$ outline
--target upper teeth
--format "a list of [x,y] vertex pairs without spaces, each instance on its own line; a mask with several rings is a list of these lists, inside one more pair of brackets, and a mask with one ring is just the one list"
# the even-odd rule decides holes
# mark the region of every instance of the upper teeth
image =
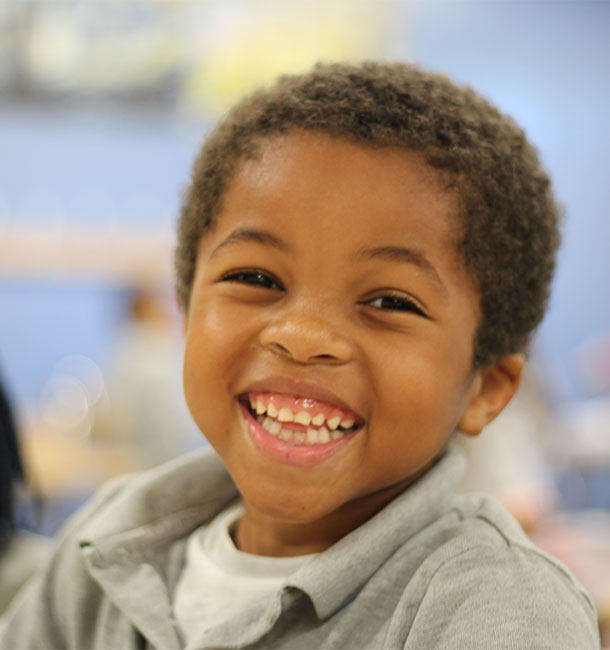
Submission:
[[312,418],[312,423],[317,426],[321,426],[324,422],[325,421],[325,417],[323,413],[319,413]]
[[302,424],[306,426],[308,426],[311,422],[312,418],[310,414],[305,411],[301,411],[294,415],[294,422]]
[[270,418],[277,419],[278,422],[294,422],[306,426],[313,425],[317,427],[324,425],[331,431],[333,431],[340,427],[344,429],[349,429],[353,427],[355,420],[351,418],[343,418],[339,415],[335,415],[327,419],[324,413],[318,413],[313,416],[308,412],[304,410],[295,413],[290,409],[282,406],[279,410],[271,401],[267,406],[260,398],[250,400],[251,409],[255,411],[257,415],[266,415]]
[[[277,418],[280,422],[293,422],[295,417],[291,410],[284,407],[280,409]],[[269,414],[273,416],[270,412],[270,409],[268,409]]]

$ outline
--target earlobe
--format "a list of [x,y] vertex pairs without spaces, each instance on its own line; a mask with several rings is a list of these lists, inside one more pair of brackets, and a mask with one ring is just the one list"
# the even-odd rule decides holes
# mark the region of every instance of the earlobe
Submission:
[[473,382],[468,403],[458,424],[458,428],[464,433],[473,436],[478,435],[486,425],[498,415],[510,401],[518,389],[525,360],[522,354],[513,354],[505,357],[499,361],[479,369]]

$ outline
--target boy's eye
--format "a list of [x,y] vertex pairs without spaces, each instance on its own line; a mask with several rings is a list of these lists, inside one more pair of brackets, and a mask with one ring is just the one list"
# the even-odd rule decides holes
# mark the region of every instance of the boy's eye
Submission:
[[426,314],[422,308],[413,300],[402,296],[390,294],[384,294],[386,295],[379,296],[365,303],[377,309],[393,311],[409,312],[426,317]]
[[264,288],[276,290],[283,290],[283,288],[276,279],[268,273],[257,269],[248,269],[244,270],[238,270],[229,272],[222,276],[221,281],[235,282],[254,286]]

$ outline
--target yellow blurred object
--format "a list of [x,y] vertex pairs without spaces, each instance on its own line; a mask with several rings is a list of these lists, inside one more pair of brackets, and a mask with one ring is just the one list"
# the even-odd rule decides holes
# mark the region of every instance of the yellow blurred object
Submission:
[[23,455],[27,469],[37,495],[46,499],[55,499],[77,495],[89,495],[103,482],[115,476],[140,470],[144,467],[139,459],[138,450],[128,443],[120,441],[98,441],[59,435],[41,428],[24,436],[22,440]]
[[280,74],[302,72],[320,60],[362,59],[379,55],[383,30],[384,2],[351,2],[341,1],[329,3],[317,1],[308,2],[257,2],[248,12],[248,5],[242,6],[239,11],[227,12],[216,34],[206,33],[191,73],[185,80],[184,99],[187,109],[192,112],[216,115],[224,111],[247,91],[271,81]]

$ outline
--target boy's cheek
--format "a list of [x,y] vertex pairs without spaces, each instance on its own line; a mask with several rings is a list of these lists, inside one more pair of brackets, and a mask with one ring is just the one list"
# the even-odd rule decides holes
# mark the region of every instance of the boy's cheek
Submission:
[[246,319],[229,319],[220,311],[211,309],[192,313],[185,332],[184,365],[183,375],[186,392],[211,395],[228,394],[229,388],[239,375],[239,369],[249,361],[249,351],[252,347]]

